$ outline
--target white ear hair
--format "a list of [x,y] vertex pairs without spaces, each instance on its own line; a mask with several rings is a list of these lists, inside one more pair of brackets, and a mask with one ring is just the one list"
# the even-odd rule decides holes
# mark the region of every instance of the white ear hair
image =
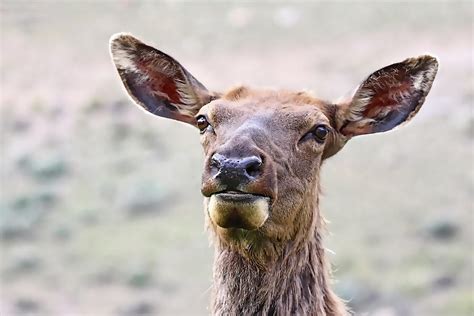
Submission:
[[136,48],[136,44],[138,40],[130,34],[126,33],[119,33],[112,35],[109,42],[110,50],[110,54],[113,61],[117,68],[119,68],[125,71],[139,73],[139,72],[134,61]]

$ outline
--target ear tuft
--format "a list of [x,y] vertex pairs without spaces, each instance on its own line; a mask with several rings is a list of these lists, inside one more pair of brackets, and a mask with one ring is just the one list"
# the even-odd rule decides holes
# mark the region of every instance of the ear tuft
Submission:
[[[175,76],[180,70],[177,63],[175,65],[171,57],[145,44],[130,34],[126,33],[117,33],[112,36],[110,40],[110,51],[113,60],[118,69],[129,72],[133,72],[143,74],[143,71],[137,68],[137,61],[150,61],[150,65],[159,70],[163,74],[169,76]],[[146,50],[147,48],[155,50],[152,52]],[[155,54],[158,56],[151,56]]]
[[113,35],[110,39],[110,52],[114,63],[119,69],[129,71],[137,72],[136,66],[133,61],[136,54],[137,48],[137,44],[140,43],[138,40],[131,35],[127,33],[118,33]]
[[412,70],[410,71],[413,75],[413,87],[418,90],[425,92],[426,95],[431,88],[433,82],[435,78],[438,68],[438,61],[435,57],[428,55],[425,55],[415,58],[406,59],[407,67]]

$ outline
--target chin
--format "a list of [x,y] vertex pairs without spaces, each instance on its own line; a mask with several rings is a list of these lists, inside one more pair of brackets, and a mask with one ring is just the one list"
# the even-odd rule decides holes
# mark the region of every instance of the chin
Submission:
[[216,226],[225,229],[241,229],[250,231],[258,229],[264,225],[269,216],[270,198],[265,196],[239,192],[224,192],[212,194],[209,198],[208,213],[211,220]]

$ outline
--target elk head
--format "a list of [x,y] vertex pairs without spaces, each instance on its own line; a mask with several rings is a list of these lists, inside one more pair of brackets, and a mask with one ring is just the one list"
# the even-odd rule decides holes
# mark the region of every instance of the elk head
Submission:
[[433,57],[424,55],[387,66],[371,74],[358,87],[350,99],[337,103],[327,102],[302,92],[264,90],[241,87],[222,93],[210,92],[173,58],[129,35],[119,34],[111,38],[111,54],[125,88],[135,103],[151,114],[184,122],[197,127],[200,133],[205,155],[205,162],[202,180],[202,192],[205,197],[205,211],[210,228],[217,234],[219,241],[244,253],[255,251],[264,243],[281,243],[303,239],[314,232],[319,214],[317,206],[319,187],[319,171],[322,161],[338,152],[351,137],[365,134],[384,132],[412,119],[419,110],[430,89],[438,68],[437,60]]

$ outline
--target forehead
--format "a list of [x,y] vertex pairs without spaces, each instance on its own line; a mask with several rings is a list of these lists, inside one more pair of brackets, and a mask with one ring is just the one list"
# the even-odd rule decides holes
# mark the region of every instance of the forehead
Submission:
[[294,128],[303,128],[316,123],[323,123],[330,124],[329,118],[331,117],[331,104],[316,98],[305,92],[280,91],[268,90],[256,90],[243,87],[239,87],[231,90],[222,95],[222,97],[214,101],[202,108],[201,114],[207,114],[210,119],[216,124],[240,124],[244,121],[257,121],[261,123],[277,123],[282,126]]

